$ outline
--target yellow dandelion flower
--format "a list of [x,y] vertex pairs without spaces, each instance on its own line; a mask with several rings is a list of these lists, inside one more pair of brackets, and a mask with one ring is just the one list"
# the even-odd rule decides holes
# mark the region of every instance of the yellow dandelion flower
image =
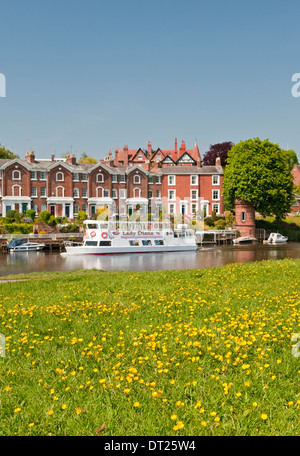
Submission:
[[14,413],[18,413],[21,409],[19,406],[18,408],[14,409]]
[[268,417],[266,413],[262,413],[261,415],[261,419],[264,420],[266,420]]
[[49,410],[47,414],[50,416],[53,415],[54,411],[53,413],[53,410]]
[[29,424],[29,425],[27,426],[32,427],[34,426],[34,422],[30,423]]
[[81,408],[76,408],[76,414],[78,415],[82,412]]
[[138,408],[140,405],[141,404],[137,401],[135,402],[134,402],[133,406]]
[[176,414],[172,414],[174,415],[171,415],[170,419],[171,417],[171,420],[175,421],[177,419],[177,415]]
[[61,408],[64,410],[68,407],[67,406],[66,404],[62,404]]

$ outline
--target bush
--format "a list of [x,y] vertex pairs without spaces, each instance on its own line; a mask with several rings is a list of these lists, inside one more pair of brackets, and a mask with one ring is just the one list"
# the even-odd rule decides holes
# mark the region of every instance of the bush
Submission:
[[87,213],[84,211],[79,211],[77,215],[77,219],[80,220],[86,220],[88,217]]
[[225,220],[221,219],[217,220],[214,224],[217,229],[221,230],[225,230],[226,226],[226,224]]
[[35,216],[36,214],[35,210],[31,209],[28,209],[26,212],[26,217],[31,218],[32,222],[33,221],[35,220]]
[[11,210],[7,211],[6,217],[9,221],[10,223],[15,222],[19,222],[21,218],[21,214],[16,210]]
[[51,213],[49,211],[45,210],[46,211],[41,211],[38,217],[38,219],[42,221],[47,224],[49,223],[51,217]]
[[205,217],[204,221],[207,226],[212,227],[214,226],[214,221],[212,217],[210,216],[206,217]]

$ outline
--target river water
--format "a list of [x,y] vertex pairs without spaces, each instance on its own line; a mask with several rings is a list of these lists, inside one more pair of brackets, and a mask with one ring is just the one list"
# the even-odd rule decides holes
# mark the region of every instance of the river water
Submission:
[[223,246],[201,247],[195,252],[160,253],[150,254],[131,254],[115,255],[93,256],[69,256],[65,254],[45,252],[25,252],[2,254],[0,256],[0,276],[4,276],[12,274],[24,274],[33,272],[48,271],[69,271],[83,269],[95,269],[108,271],[117,270],[144,271],[174,269],[197,269],[221,266],[232,263],[241,263],[266,260],[274,260],[288,258],[300,258],[300,243],[287,243],[283,245],[274,246],[266,244],[259,244],[253,245],[234,246],[234,245]]

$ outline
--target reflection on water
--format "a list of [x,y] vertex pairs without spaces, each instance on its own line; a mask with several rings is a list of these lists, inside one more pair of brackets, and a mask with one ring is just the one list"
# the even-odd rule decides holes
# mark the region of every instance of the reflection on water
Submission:
[[231,263],[237,263],[259,261],[271,259],[296,258],[300,258],[300,243],[288,243],[284,245],[275,246],[264,244],[237,246],[225,246],[203,247],[195,252],[187,252],[144,254],[133,254],[94,256],[68,256],[64,254],[44,252],[23,252],[4,254],[0,255],[0,276],[41,271],[67,271],[83,269],[122,270],[143,271],[150,270],[177,269],[197,269],[222,266]]

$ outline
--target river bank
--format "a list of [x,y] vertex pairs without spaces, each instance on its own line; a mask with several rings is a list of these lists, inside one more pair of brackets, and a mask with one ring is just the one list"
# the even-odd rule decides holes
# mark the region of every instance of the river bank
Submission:
[[[91,270],[34,274],[35,280],[1,283],[0,311],[2,320],[2,332],[6,339],[6,356],[0,359],[1,435],[99,435],[108,436],[137,435],[175,436],[210,435],[298,435],[300,431],[299,414],[299,360],[292,352],[292,337],[300,332],[299,293],[300,259],[264,262],[232,264],[219,268],[143,272]],[[34,278],[31,274],[22,278]]]

